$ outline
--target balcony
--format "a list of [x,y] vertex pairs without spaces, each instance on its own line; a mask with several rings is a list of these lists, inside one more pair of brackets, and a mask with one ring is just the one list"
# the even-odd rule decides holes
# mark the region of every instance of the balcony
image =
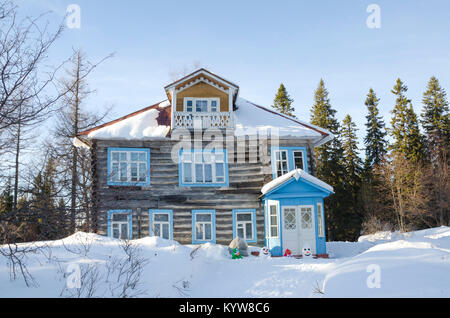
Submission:
[[181,112],[174,112],[173,119],[173,129],[182,128],[193,129],[195,123],[195,127],[200,127],[200,123],[202,129],[214,128],[225,129],[234,129],[234,116],[232,112],[207,112],[203,113]]

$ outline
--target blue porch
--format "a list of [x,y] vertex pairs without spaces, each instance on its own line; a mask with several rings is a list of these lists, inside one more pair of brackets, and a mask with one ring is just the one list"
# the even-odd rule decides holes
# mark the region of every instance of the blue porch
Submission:
[[301,255],[309,251],[313,256],[320,257],[327,257],[325,228],[324,199],[333,193],[333,188],[327,184],[304,171],[300,169],[296,169],[280,177],[265,185],[262,189],[262,199],[264,207],[265,221],[265,244],[269,249],[272,256],[283,256],[287,248],[291,251],[293,255]]

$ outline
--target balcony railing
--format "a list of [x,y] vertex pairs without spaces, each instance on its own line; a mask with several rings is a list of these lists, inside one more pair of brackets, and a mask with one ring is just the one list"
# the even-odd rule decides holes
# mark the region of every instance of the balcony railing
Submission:
[[190,129],[195,127],[193,126],[201,125],[202,129],[215,128],[223,128],[221,129],[230,128],[234,128],[234,118],[231,112],[200,113],[184,112],[174,112],[174,119],[173,128],[186,128]]

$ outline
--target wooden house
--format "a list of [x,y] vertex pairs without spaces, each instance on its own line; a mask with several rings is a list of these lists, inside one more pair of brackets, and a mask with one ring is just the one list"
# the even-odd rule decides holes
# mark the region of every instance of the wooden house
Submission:
[[94,209],[99,218],[99,233],[118,238],[138,238],[155,235],[185,244],[215,243],[228,244],[236,235],[244,238],[251,244],[269,247],[273,255],[282,255],[287,248],[297,255],[308,245],[316,256],[326,255],[323,198],[332,193],[332,188],[314,177],[313,149],[331,140],[334,136],[326,130],[240,98],[237,85],[205,69],[200,69],[164,87],[168,100],[142,109],[123,117],[81,133],[74,140],[75,145],[91,148],[94,181],[93,190]]

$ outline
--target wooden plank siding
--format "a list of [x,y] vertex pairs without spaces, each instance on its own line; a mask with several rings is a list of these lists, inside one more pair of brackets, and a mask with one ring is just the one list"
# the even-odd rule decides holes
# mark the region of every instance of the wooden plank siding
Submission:
[[[131,209],[133,217],[133,238],[149,236],[149,209],[168,209],[173,210],[173,239],[183,244],[192,244],[191,210],[202,209],[214,209],[216,213],[216,243],[221,244],[228,244],[233,239],[232,230],[232,209],[256,209],[257,239],[257,245],[264,246],[264,218],[260,196],[262,186],[272,180],[272,171],[270,159],[270,141],[265,140],[261,141],[256,145],[246,142],[244,158],[245,162],[236,163],[233,152],[228,151],[229,171],[229,187],[179,187],[179,178],[178,163],[173,162],[171,158],[171,149],[178,141],[167,140],[140,141],[120,140],[114,141],[96,140],[92,149],[95,153],[93,157],[96,161],[93,165],[95,182],[93,190],[94,206],[97,210],[98,219],[98,233],[107,235],[107,211],[113,209]],[[150,186],[141,187],[107,186],[107,149],[110,147],[149,148],[151,161]],[[288,139],[279,141],[278,146],[298,146],[307,148],[309,171],[313,171],[311,147],[306,141]],[[249,157],[254,157],[253,152],[257,151],[256,162],[249,162]],[[235,138],[234,149],[238,149]],[[203,142],[204,146],[211,142]],[[263,150],[260,155],[259,149]]]

